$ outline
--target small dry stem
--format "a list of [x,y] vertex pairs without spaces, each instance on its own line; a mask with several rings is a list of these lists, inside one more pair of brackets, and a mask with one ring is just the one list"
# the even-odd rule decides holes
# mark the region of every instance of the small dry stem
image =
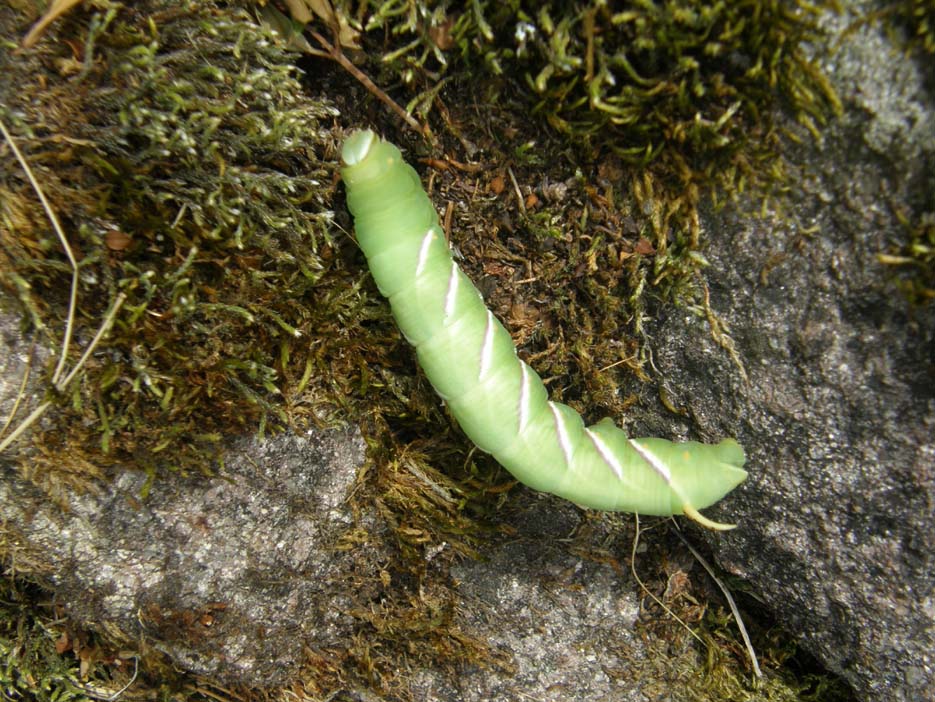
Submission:
[[[72,279],[65,331],[59,358],[51,380],[55,390],[59,393],[63,393],[77,376],[100,341],[112,326],[118,312],[126,298],[125,293],[120,293],[111,305],[95,335],[84,352],[71,370],[63,376],[73,330],[77,301],[77,297],[79,266],[57,217],[27,162],[19,150],[2,120],[0,120],[0,130],[26,174],[59,238],[72,269]],[[52,400],[46,400],[37,407],[7,435],[0,442],[0,454],[4,451],[53,405]],[[13,406],[0,432],[1,438],[11,424],[25,394],[31,367],[31,354],[19,391]]]

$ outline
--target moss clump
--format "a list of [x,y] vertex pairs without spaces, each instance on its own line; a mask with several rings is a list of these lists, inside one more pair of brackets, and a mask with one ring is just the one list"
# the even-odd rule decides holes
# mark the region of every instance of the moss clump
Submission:
[[[745,0],[741,2],[649,1],[639,0],[612,4],[595,0],[572,3],[481,0],[457,7],[435,0],[372,0],[361,3],[336,3],[343,17],[361,30],[360,41],[367,55],[382,59],[370,68],[382,86],[409,85],[409,108],[424,118],[437,113],[469,149],[480,129],[493,135],[486,151],[500,168],[571,161],[598,194],[612,189],[617,218],[637,221],[639,231],[630,248],[643,239],[653,244],[631,260],[630,291],[622,295],[631,302],[632,331],[640,336],[649,293],[705,307],[701,272],[706,263],[698,209],[704,196],[719,203],[751,188],[760,196],[782,191],[786,175],[781,154],[783,133],[818,133],[823,123],[841,109],[837,97],[808,49],[823,38],[816,18],[836,5],[831,0],[814,3],[797,0]],[[519,214],[529,232],[554,232],[558,227],[542,225],[550,213]],[[774,116],[785,106],[802,127],[788,130]],[[484,107],[460,116],[448,109],[447,99]]]
[[[129,6],[106,3],[88,19],[79,13],[64,19],[61,29],[82,35],[88,54],[75,62],[69,44],[49,38],[21,62],[3,66],[20,78],[19,93],[3,95],[3,114],[63,223],[81,272],[71,366],[118,295],[127,296],[107,342],[92,356],[82,377],[56,399],[64,414],[35,435],[29,466],[34,475],[67,464],[100,467],[119,460],[154,472],[157,466],[207,469],[221,435],[253,431],[271,418],[283,422],[310,416],[324,422],[339,403],[289,405],[300,389],[316,384],[327,342],[314,347],[309,339],[324,336],[336,344],[349,338],[342,328],[347,319],[366,320],[356,277],[342,272],[328,206],[329,175],[316,155],[331,147],[318,121],[332,112],[323,104],[305,101],[287,56],[247,13],[200,2],[152,2]],[[61,248],[19,167],[5,158],[2,188],[5,216],[0,224],[0,284],[20,300],[52,349],[61,344],[71,272]]]
[[40,604],[39,599],[48,600],[49,595],[24,581],[13,581],[6,572],[0,571],[0,686],[4,699],[28,699],[46,702],[89,699],[88,691],[105,691],[104,696],[119,689],[133,671],[133,662],[129,661],[129,669],[123,673],[114,669],[115,679],[111,681],[100,662],[105,657],[100,649],[86,633],[66,630],[50,604]]
[[906,242],[900,247],[894,248],[892,253],[879,254],[878,258],[881,262],[899,270],[897,284],[911,304],[921,305],[932,302],[935,298],[935,214],[931,213],[924,214],[915,221],[909,221],[903,213],[897,212],[897,216],[903,225],[906,235]]
[[887,20],[891,26],[900,27],[906,34],[908,38],[907,44],[909,49],[913,51],[919,51],[929,54],[935,54],[935,0],[892,0],[877,14]]
[[[685,183],[711,182],[730,187],[758,176],[759,160],[772,153],[774,136],[770,111],[784,102],[810,130],[841,107],[830,85],[809,55],[805,44],[822,38],[814,18],[834,3],[779,2],[775,0],[700,3],[688,0],[634,1],[613,5],[597,1],[570,3],[478,0],[460,13],[439,2],[424,0],[405,2],[366,2],[356,11],[367,31],[388,31],[394,38],[382,58],[406,83],[434,84],[440,72],[451,71],[456,56],[462,68],[479,63],[508,80],[522,75],[535,112],[560,133],[596,151],[608,150],[637,165],[660,160],[668,174]],[[432,101],[416,100],[415,104],[430,106]]]

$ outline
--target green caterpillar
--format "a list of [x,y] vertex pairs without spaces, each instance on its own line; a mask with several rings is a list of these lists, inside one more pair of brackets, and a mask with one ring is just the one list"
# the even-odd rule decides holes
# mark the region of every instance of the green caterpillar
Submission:
[[702,516],[698,510],[714,504],[746,478],[744,449],[731,438],[714,445],[691,442],[677,443],[655,438],[631,439],[608,418],[586,428],[580,416],[566,405],[549,401],[540,376],[518,357],[509,333],[486,307],[479,292],[452,259],[438,216],[414,169],[403,160],[399,149],[368,130],[355,132],[344,142],[342,177],[346,185],[348,206],[354,218],[357,238],[380,292],[388,299],[402,333],[416,349],[419,362],[438,394],[445,400],[464,432],[519,480],[536,489],[556,494],[584,507],[656,515],[683,514],[712,529],[733,528]]

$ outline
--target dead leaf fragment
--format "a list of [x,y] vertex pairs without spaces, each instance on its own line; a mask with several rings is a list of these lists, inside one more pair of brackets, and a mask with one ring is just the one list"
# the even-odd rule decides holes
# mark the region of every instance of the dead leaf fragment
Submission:
[[440,50],[445,51],[450,49],[456,44],[451,34],[451,30],[454,24],[454,19],[450,18],[442,24],[438,26],[432,26],[429,30],[429,35],[433,42]]
[[71,647],[71,642],[67,632],[62,632],[61,636],[57,640],[55,644],[55,651],[60,655],[68,651]]
[[359,32],[350,25],[344,13],[336,11],[329,0],[285,0],[292,19],[301,24],[306,25],[313,21],[316,16],[324,22],[336,37],[340,46],[349,49],[359,49]]
[[642,255],[650,255],[655,253],[655,248],[652,243],[652,242],[645,238],[640,238],[634,247],[635,253]]
[[132,241],[131,237],[125,233],[119,230],[109,230],[105,236],[105,242],[108,248],[113,251],[121,251],[127,248]]

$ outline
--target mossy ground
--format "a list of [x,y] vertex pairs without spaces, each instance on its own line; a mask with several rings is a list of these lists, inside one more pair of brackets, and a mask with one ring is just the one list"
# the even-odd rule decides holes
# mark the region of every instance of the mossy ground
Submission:
[[[25,474],[54,495],[129,467],[165,481],[173,471],[214,471],[222,437],[351,419],[365,426],[373,459],[354,498],[383,517],[399,559],[390,568],[360,564],[383,588],[382,608],[359,607],[360,635],[347,644],[341,671],[322,661],[295,690],[322,697],[350,678],[364,681],[388,698],[405,698],[406,680],[396,664],[399,656],[452,671],[469,663],[509,670],[510,662],[456,626],[457,594],[444,573],[453,559],[474,556],[479,545],[507,537],[510,481],[491,460],[471,450],[416,369],[354,246],[333,177],[337,152],[329,103],[305,100],[288,56],[236,9],[211,4],[148,3],[124,6],[102,0],[66,16],[34,52],[0,60],[20,81],[0,112],[42,180],[81,263],[73,363],[118,295],[127,296],[112,332],[72,387],[48,394],[56,409],[20,450]],[[458,14],[445,5],[397,1],[336,5],[370,57],[360,63],[439,135],[433,145],[405,133],[334,65],[314,58],[306,85],[329,86],[347,127],[370,122],[405,144],[429,176],[436,202],[454,202],[446,220],[466,268],[556,397],[575,406],[589,418],[620,417],[643,397],[649,359],[644,322],[668,300],[708,315],[703,293],[704,241],[696,209],[705,196],[722,202],[748,186],[782,192],[780,130],[770,116],[778,104],[790,107],[806,135],[837,109],[834,96],[801,47],[819,37],[806,4],[742,2],[733,16],[722,2],[692,10],[693,3],[639,3],[617,15],[595,2],[571,17],[533,4],[477,2]],[[6,157],[0,182],[3,285],[41,341],[54,348],[62,342],[71,271],[20,169]],[[716,606],[693,603],[694,594],[672,607],[718,642],[705,665],[677,625],[647,624],[647,641],[676,641],[678,654],[661,660],[708,699],[789,699],[799,682],[752,692],[733,636]],[[28,651],[48,650],[56,632],[23,641],[28,622],[5,632],[7,667],[75,691],[74,650],[47,667]],[[758,639],[779,681],[789,640]],[[664,562],[641,563],[655,592],[667,589]],[[4,37],[16,37],[29,18],[6,9]],[[429,565],[423,554],[444,542],[450,546]],[[376,536],[350,531],[344,549]],[[110,652],[96,659],[106,675]],[[36,616],[20,609],[8,621]]]
[[[93,689],[111,682],[98,676],[103,672],[96,665],[100,652],[87,634],[68,633],[45,593],[23,580],[13,581],[4,573],[0,586],[0,684],[5,699],[33,699],[45,702],[89,699],[86,684]],[[86,674],[93,670],[95,675],[89,679]],[[63,655],[67,651],[76,655]]]
[[901,36],[896,38],[898,42],[904,44],[910,53],[918,52],[930,55],[935,53],[935,0],[892,0],[884,4],[881,9],[875,13],[871,19],[884,21],[889,29],[901,32]]

